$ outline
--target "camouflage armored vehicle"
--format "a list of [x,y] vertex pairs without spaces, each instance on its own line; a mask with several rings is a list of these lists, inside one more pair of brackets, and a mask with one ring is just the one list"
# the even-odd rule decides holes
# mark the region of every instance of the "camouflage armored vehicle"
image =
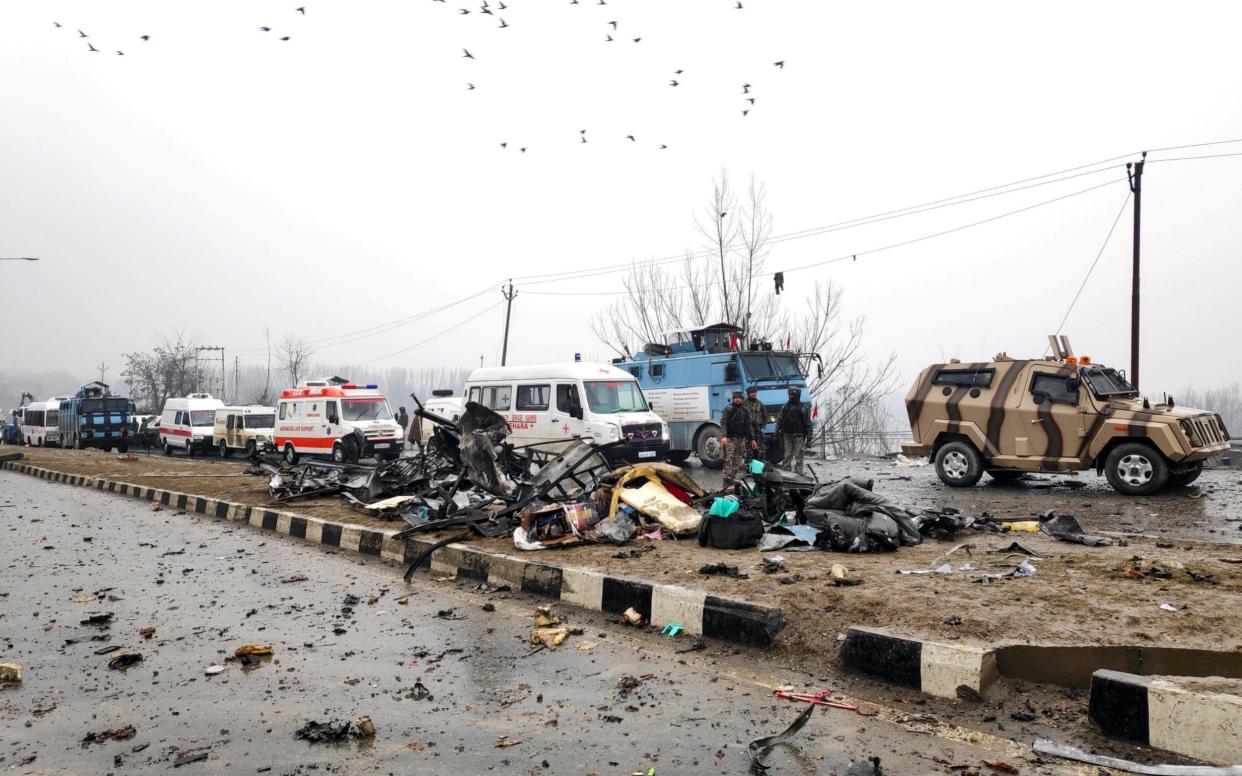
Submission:
[[1200,475],[1205,458],[1229,449],[1229,435],[1219,415],[1175,406],[1172,398],[1152,406],[1118,371],[1073,355],[1067,337],[1051,337],[1053,357],[1019,361],[1000,353],[992,362],[935,364],[922,371],[905,397],[914,443],[902,444],[904,454],[931,457],[941,480],[952,487],[974,486],[985,471],[995,479],[1015,478],[1026,472],[1059,472],[1095,469],[1121,494],[1147,495],[1167,486],[1186,486]]

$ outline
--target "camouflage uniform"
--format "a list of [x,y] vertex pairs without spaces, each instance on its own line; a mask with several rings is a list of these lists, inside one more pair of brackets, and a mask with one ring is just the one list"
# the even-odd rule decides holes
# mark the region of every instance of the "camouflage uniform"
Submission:
[[739,469],[746,459],[754,433],[750,416],[744,405],[735,405],[731,402],[724,408],[721,418],[722,431],[729,442],[725,449],[723,475],[726,480],[735,477]]
[[800,474],[804,473],[803,456],[807,438],[811,430],[810,410],[800,403],[800,394],[795,394],[791,391],[790,402],[782,406],[777,419],[777,429],[783,440],[783,452],[782,467]]
[[752,424],[753,440],[758,443],[759,449],[752,451],[748,451],[748,458],[757,458],[761,460],[765,458],[764,441],[764,428],[766,424],[768,415],[765,405],[758,399],[747,398],[742,405],[750,415]]

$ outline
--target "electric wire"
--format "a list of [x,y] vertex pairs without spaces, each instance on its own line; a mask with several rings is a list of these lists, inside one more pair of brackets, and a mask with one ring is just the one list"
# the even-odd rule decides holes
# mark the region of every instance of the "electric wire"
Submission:
[[1060,334],[1063,328],[1109,243],[1118,224],[1132,196],[1132,192],[1127,190],[1125,198],[1095,258],[1089,268],[1055,332],[1056,336]]
[[409,351],[451,332],[473,321],[486,313],[499,307],[504,300],[501,300],[485,308],[465,319],[433,335],[413,344],[379,357],[364,362],[360,362],[359,366],[366,366]]
[[[836,257],[784,269],[782,272],[788,273],[855,259],[859,256],[871,255],[943,236],[990,223],[1011,216],[1088,193],[1127,179],[1116,178],[1105,182],[983,219],[963,224],[944,230],[885,245],[840,255]],[[618,295],[629,294],[628,290],[605,292],[546,292],[525,290],[525,293],[536,295],[574,296],[581,295]],[[714,283],[698,284],[669,287],[665,290],[680,290],[712,287]],[[755,278],[771,277],[775,271],[754,274]]]

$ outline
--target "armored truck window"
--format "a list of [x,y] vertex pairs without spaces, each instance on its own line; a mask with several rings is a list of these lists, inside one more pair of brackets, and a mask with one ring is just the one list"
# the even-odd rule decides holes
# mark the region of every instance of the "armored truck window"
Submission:
[[949,386],[990,387],[995,373],[993,369],[978,370],[942,369],[937,371],[933,379],[933,385]]
[[1031,384],[1031,392],[1037,399],[1042,395],[1052,402],[1070,404],[1078,404],[1078,392],[1076,383],[1071,391],[1070,387],[1072,378],[1055,374],[1041,373],[1036,373]]
[[516,409],[520,411],[546,411],[549,405],[551,390],[551,385],[519,385],[517,389]]

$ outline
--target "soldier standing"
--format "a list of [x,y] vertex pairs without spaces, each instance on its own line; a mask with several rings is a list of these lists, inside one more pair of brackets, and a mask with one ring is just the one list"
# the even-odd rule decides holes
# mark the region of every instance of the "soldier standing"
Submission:
[[758,390],[757,386],[751,386],[747,388],[747,397],[743,405],[749,414],[751,419],[753,432],[753,440],[756,444],[756,452],[754,457],[764,460],[764,428],[766,424],[768,415],[765,405],[757,398]]
[[782,467],[800,474],[804,473],[803,457],[807,438],[811,429],[811,419],[809,409],[801,403],[801,389],[792,386],[788,391],[789,401],[782,407],[777,418],[777,430],[783,440],[783,452]]
[[753,438],[754,430],[749,414],[743,404],[743,395],[741,391],[733,391],[731,403],[722,410],[721,421],[724,434],[720,442],[725,446],[724,479],[728,481],[735,477],[747,450],[756,448],[757,444]]

